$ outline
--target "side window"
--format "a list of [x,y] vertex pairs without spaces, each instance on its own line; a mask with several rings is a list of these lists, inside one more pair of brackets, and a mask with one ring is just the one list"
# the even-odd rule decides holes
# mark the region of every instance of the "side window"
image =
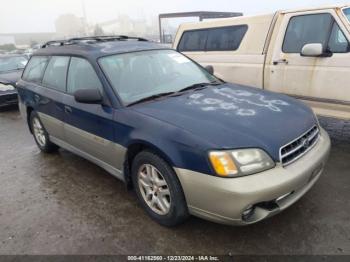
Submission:
[[339,26],[336,22],[334,22],[328,45],[328,50],[333,53],[345,53],[350,51],[350,47],[349,43],[344,34],[341,30]]
[[225,27],[221,28],[209,29],[209,33],[207,43],[206,50],[209,51],[233,51],[238,49],[242,41],[244,36],[247,31],[248,27],[247,25],[240,25],[242,26],[237,26]]
[[83,89],[98,89],[102,92],[103,89],[100,81],[94,69],[90,63],[86,60],[81,58],[72,57],[71,62],[69,67],[68,78],[67,89],[68,93],[73,94],[76,90]]
[[328,39],[330,27],[332,26],[333,18],[330,14],[314,14],[312,15],[306,15],[298,16],[291,18],[286,33],[282,49],[284,53],[301,53],[302,48],[305,44],[314,43],[321,43],[326,48]]
[[346,8],[342,10],[344,11],[343,12],[347,18],[350,23],[350,8]]
[[204,51],[205,49],[206,42],[208,31],[206,30],[195,30],[193,31],[188,31],[184,32],[181,39],[179,44],[178,49],[180,52],[185,51]]
[[69,57],[59,56],[53,56],[50,60],[50,61],[46,69],[42,83],[43,83],[43,85],[48,87],[59,91],[64,92],[66,91],[66,82],[67,72],[69,61]]
[[30,82],[41,82],[44,72],[45,69],[49,59],[47,56],[33,56],[27,65],[23,74],[23,79]]

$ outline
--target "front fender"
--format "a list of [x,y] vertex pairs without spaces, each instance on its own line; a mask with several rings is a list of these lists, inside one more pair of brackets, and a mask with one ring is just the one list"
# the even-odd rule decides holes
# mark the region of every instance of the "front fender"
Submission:
[[207,160],[207,150],[208,146],[206,142],[188,132],[170,124],[146,115],[141,114],[131,110],[127,110],[128,112],[124,114],[119,113],[119,123],[123,123],[123,131],[128,133],[121,142],[124,146],[128,148],[132,145],[139,143],[155,151],[173,167],[193,170],[204,173],[211,174],[211,169]]

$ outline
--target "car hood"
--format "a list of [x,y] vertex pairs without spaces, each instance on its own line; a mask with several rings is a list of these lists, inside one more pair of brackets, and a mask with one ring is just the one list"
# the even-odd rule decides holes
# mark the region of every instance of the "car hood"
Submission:
[[280,147],[295,139],[316,124],[316,120],[311,109],[301,102],[287,96],[244,86],[229,84],[225,84],[218,86],[211,86],[199,91],[190,91],[179,96],[169,97],[158,100],[135,105],[132,108],[138,112],[168,123],[190,132],[208,142],[208,149],[262,148],[272,156],[275,161],[279,161],[279,151]]
[[0,73],[0,83],[6,84],[10,84],[14,86],[15,86],[17,81],[20,80],[23,71],[22,69],[20,70],[16,70]]

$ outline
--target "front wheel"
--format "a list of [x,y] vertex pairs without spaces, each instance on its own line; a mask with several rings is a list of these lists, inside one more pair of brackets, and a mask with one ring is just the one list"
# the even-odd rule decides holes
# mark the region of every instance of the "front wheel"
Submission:
[[150,151],[143,151],[136,156],[132,165],[132,180],[136,193],[141,204],[148,214],[158,223],[167,226],[175,226],[185,221],[189,215],[184,195],[179,181],[174,171],[162,158]]
[[54,152],[58,150],[58,146],[54,144],[50,141],[49,136],[42,123],[39,118],[38,114],[36,112],[32,112],[30,116],[30,124],[34,139],[40,150],[46,153],[50,153]]

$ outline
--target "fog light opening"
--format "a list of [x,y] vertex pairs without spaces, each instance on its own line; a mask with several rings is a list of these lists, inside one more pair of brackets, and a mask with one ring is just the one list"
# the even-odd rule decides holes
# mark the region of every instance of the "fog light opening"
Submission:
[[242,213],[242,219],[246,221],[249,220],[254,213],[255,207],[251,205],[247,207]]
[[294,191],[288,193],[284,195],[283,195],[276,199],[276,203],[277,202],[281,201],[285,199],[294,193]]

